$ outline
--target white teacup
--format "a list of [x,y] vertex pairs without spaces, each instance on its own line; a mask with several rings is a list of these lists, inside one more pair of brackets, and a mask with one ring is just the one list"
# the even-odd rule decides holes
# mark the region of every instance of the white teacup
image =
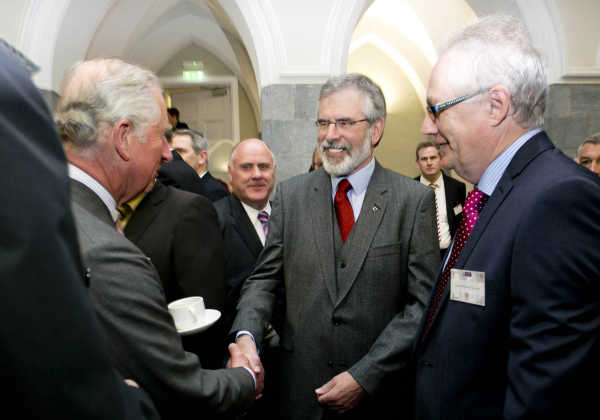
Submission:
[[186,330],[194,327],[205,315],[205,306],[203,298],[204,297],[196,296],[179,299],[168,304],[168,309],[174,321],[177,330]]

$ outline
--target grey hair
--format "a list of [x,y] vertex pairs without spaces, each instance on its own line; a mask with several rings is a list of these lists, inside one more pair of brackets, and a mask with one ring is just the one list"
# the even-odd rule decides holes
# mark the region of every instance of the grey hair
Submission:
[[[540,53],[533,46],[522,23],[512,16],[492,15],[481,19],[465,28],[449,40],[443,50],[446,54],[458,52],[460,71],[453,71],[456,76],[452,77],[455,88],[464,89],[466,93],[488,89],[497,84],[502,84],[511,92],[512,118],[524,128],[543,127],[547,90],[547,77]],[[452,62],[456,62],[454,54]]]
[[432,147],[438,150],[438,155],[439,153],[439,146],[435,143],[432,141],[423,141],[417,145],[416,152],[416,160],[419,160],[419,151],[422,149]]
[[202,135],[202,134],[197,131],[190,129],[180,129],[173,131],[172,136],[181,135],[188,135],[191,139],[191,143],[193,151],[197,154],[203,151],[208,151],[208,143],[206,139]]
[[161,116],[161,111],[154,95],[161,93],[159,79],[150,71],[118,59],[110,59],[100,58],[77,63],[72,68],[65,82],[62,95],[57,105],[55,120],[59,134],[65,146],[86,149],[97,144],[100,132],[112,126],[121,118],[127,119],[131,124],[134,134],[141,143],[145,141],[143,134],[147,127],[159,123]]
[[354,88],[364,95],[365,99],[362,111],[369,122],[372,123],[379,119],[386,119],[386,105],[385,98],[381,89],[378,85],[365,75],[353,73],[336,76],[328,79],[321,88],[320,92],[319,101],[341,90],[349,88]]
[[593,134],[586,138],[583,142],[578,148],[576,157],[580,157],[581,151],[584,145],[587,144],[600,145],[600,132],[598,132]]

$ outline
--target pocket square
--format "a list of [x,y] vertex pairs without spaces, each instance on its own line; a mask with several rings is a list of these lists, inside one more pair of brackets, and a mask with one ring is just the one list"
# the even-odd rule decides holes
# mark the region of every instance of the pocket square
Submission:
[[461,213],[463,209],[461,204],[459,204],[453,208],[454,214],[455,216]]

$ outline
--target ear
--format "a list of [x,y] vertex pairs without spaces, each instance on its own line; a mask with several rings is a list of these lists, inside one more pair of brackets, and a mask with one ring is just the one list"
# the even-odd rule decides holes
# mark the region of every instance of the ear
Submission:
[[198,161],[200,165],[204,165],[206,162],[208,153],[204,150],[202,150],[198,155]]
[[385,123],[383,118],[381,118],[377,120],[371,125],[371,144],[374,148],[377,145],[380,140],[381,136],[382,135]]
[[511,95],[508,89],[503,85],[494,85],[488,92],[488,115],[492,126],[496,127],[504,121],[509,114],[511,106]]
[[230,165],[228,165],[228,177],[229,183],[231,186],[232,182],[232,169]]
[[129,138],[132,132],[132,129],[130,121],[126,119],[119,119],[112,128],[111,137],[114,146],[117,153],[123,160],[128,161],[131,159],[131,155],[129,145]]

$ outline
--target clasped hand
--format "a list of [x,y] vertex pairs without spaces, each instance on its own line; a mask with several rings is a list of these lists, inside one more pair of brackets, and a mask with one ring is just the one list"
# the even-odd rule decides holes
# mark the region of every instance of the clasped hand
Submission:
[[256,391],[255,396],[257,400],[261,397],[264,387],[264,381],[265,373],[255,344],[251,337],[247,335],[242,335],[236,339],[236,343],[229,344],[228,349],[230,353],[230,359],[227,365],[228,368],[243,367],[249,368],[254,373],[256,381]]

